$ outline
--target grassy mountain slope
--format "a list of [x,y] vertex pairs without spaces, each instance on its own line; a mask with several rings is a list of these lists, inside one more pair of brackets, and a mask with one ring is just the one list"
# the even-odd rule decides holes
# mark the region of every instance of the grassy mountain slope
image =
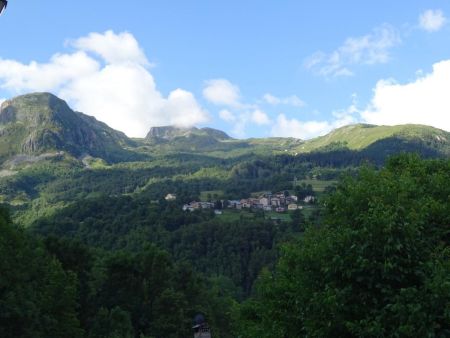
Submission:
[[187,128],[172,126],[163,126],[161,127],[152,127],[147,135],[145,139],[148,142],[153,143],[157,143],[167,141],[171,141],[177,138],[182,137],[190,137],[194,135],[196,136],[207,137],[212,138],[216,140],[227,140],[232,138],[222,131],[211,128],[201,128],[191,127]]
[[450,133],[429,126],[417,125],[378,126],[363,124],[355,124],[336,129],[328,134],[308,141],[295,149],[299,152],[308,152],[326,149],[332,147],[347,148],[351,150],[361,150],[369,147],[377,142],[388,139],[392,140],[395,139],[417,143],[422,143],[445,154],[449,154],[450,144]]

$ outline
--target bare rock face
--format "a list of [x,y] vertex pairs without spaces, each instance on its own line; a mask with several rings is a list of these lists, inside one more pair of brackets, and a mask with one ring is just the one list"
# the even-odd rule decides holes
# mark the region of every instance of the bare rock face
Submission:
[[126,152],[122,147],[134,143],[122,133],[114,130],[94,118],[72,110],[66,102],[49,93],[35,93],[21,96],[5,101],[0,107],[0,158],[8,157],[12,155],[23,154],[35,155],[54,150],[62,150],[77,156],[85,153],[110,160],[121,157],[126,156]]

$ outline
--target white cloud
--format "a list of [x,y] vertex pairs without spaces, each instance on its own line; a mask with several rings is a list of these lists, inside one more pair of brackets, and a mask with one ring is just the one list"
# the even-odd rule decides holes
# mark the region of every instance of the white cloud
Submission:
[[352,102],[350,106],[345,109],[332,112],[333,118],[329,121],[315,121],[317,120],[302,121],[294,118],[290,119],[283,114],[278,115],[277,119],[271,131],[272,136],[283,137],[292,137],[300,139],[309,139],[327,134],[334,129],[358,122],[358,115],[360,111],[357,107],[357,98],[354,93],[352,96]]
[[403,84],[399,84],[392,80],[382,80],[378,82],[374,90],[374,95],[369,106],[366,110],[361,113],[362,118],[369,123],[390,125],[414,123],[415,124],[425,124],[450,131],[450,97],[449,93],[450,83],[450,60],[446,60],[433,65],[433,71],[429,74],[423,76],[410,83]]
[[219,113],[219,117],[223,120],[227,122],[234,122],[236,121],[236,117],[234,113],[228,110],[221,110]]
[[369,65],[384,63],[388,62],[390,58],[390,50],[395,46],[400,43],[400,38],[396,29],[390,25],[386,24],[376,28],[369,34],[359,37],[353,37],[347,38],[343,44],[334,51],[328,54],[320,51],[312,55],[305,63],[305,67],[322,76],[326,77],[353,76],[352,66],[364,64]]
[[205,121],[205,113],[198,104],[193,94],[187,91],[180,89],[176,89],[170,93],[163,109],[163,111],[169,120],[169,124],[185,127],[192,126],[194,121]]
[[240,110],[236,113],[226,109],[219,111],[219,117],[223,120],[229,123],[233,124],[231,134],[237,137],[246,137],[246,129],[249,124],[254,124],[260,126],[270,125],[271,121],[268,115],[263,111],[258,108],[252,111],[250,110]]
[[246,137],[246,129],[249,124],[254,124],[260,126],[264,126],[271,123],[269,116],[263,111],[259,107],[257,104],[249,104],[241,101],[241,96],[239,87],[228,80],[222,78],[205,81],[205,87],[203,90],[203,96],[210,102],[216,105],[219,105],[231,107],[233,111],[226,109],[219,110],[219,117],[224,121],[233,124],[231,134],[237,137]]
[[330,131],[333,127],[329,122],[325,121],[305,121],[305,122],[295,119],[291,119],[287,118],[284,114],[280,114],[277,118],[276,122],[271,131],[272,136],[277,137],[291,137],[301,139],[309,139],[317,136],[324,135]]
[[50,91],[76,79],[88,76],[99,71],[101,67],[97,61],[80,50],[72,54],[56,54],[52,56],[48,63],[38,63],[33,61],[28,64],[23,64],[13,60],[6,60],[0,59],[0,87],[16,93],[21,93],[27,91]]
[[120,63],[120,62],[141,64],[142,65],[147,65],[149,64],[144,52],[133,35],[127,32],[116,34],[112,31],[107,31],[103,34],[94,32],[85,37],[82,37],[74,41],[69,41],[68,43],[77,49],[88,52],[93,52],[97,54],[108,63]]
[[267,125],[271,123],[270,119],[266,113],[258,109],[251,113],[251,121],[258,125]]
[[419,18],[419,25],[422,29],[427,31],[429,32],[433,32],[438,31],[443,27],[447,20],[442,11],[443,10],[427,10],[421,14]]
[[108,30],[105,34],[93,33],[69,43],[76,49],[72,54],[56,54],[46,63],[33,62],[25,64],[12,60],[0,60],[0,87],[14,94],[19,94],[31,91],[50,91],[67,100],[75,109],[94,116],[114,128],[123,131],[130,136],[143,137],[151,126],[174,124],[185,126],[206,122],[209,116],[199,105],[191,93],[180,89],[175,89],[165,98],[157,89],[153,76],[149,71],[147,58],[134,37],[128,33],[116,34]]
[[264,101],[269,104],[274,105],[280,105],[280,104],[293,106],[296,107],[303,107],[305,104],[298,96],[294,95],[288,97],[280,98],[273,95],[269,93],[266,93],[263,97]]
[[240,101],[240,92],[239,87],[233,84],[229,81],[225,79],[213,79],[205,82],[205,87],[203,90],[203,96],[209,101],[214,104],[219,105],[233,106],[235,107],[240,106],[239,99]]

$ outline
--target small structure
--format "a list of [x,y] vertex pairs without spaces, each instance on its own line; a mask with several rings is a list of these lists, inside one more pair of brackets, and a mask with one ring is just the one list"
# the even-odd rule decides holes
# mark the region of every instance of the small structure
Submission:
[[194,324],[193,328],[194,332],[194,338],[211,338],[211,332],[209,326],[206,321],[204,316],[201,314],[199,314],[195,316],[194,320]]
[[176,198],[176,194],[172,194],[170,193],[166,195],[165,200],[168,201],[175,201],[177,197]]
[[298,197],[294,195],[291,195],[289,196],[285,199],[289,202],[294,202],[294,203],[298,202]]
[[296,210],[298,209],[298,205],[296,204],[289,204],[288,206],[288,210]]
[[242,207],[241,202],[237,200],[229,200],[228,203],[228,208],[232,208],[240,210]]
[[273,198],[271,200],[271,205],[275,207],[279,207],[281,205],[280,201],[281,202],[279,198],[277,197]]
[[241,203],[242,208],[251,208],[252,204],[250,199],[241,199],[240,203]]
[[307,196],[302,200],[306,203],[314,203],[315,201],[315,197],[310,195]]
[[268,206],[263,206],[263,210],[266,211],[272,211],[272,206],[270,205],[266,205]]
[[259,199],[259,203],[264,206],[269,206],[270,204],[270,199],[266,197],[263,197]]
[[185,204],[184,206],[183,204],[182,210],[184,211],[188,211],[193,212],[195,209],[189,204]]

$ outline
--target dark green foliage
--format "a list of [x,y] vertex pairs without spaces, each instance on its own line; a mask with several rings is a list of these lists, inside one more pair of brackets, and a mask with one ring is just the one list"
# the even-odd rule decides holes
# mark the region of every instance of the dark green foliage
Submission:
[[450,161],[423,161],[414,156],[402,156],[390,160],[386,168],[379,172],[366,168],[361,170],[358,177],[345,179],[327,202],[326,226],[308,229],[298,244],[286,246],[274,274],[266,272],[261,275],[256,298],[246,303],[241,310],[243,319],[242,330],[244,336],[254,337],[446,337],[450,335],[450,263],[449,235],[450,213]]
[[[208,274],[223,275],[228,277],[247,294],[250,292],[252,284],[262,267],[272,265],[277,254],[276,243],[285,239],[292,230],[299,231],[304,222],[300,217],[294,221],[303,223],[276,225],[262,218],[249,221],[229,222],[214,218],[212,211],[192,212],[183,212],[178,204],[152,204],[146,199],[137,200],[127,197],[119,198],[102,198],[81,202],[47,219],[43,219],[35,223],[32,229],[40,234],[77,239],[87,245],[99,247],[109,250],[124,249],[135,252],[141,251],[150,243],[157,245],[170,253],[176,261],[190,261],[197,271]],[[63,263],[67,260],[67,253],[60,257]]]
[[81,337],[83,333],[80,326],[76,310],[77,305],[76,300],[77,291],[76,282],[76,276],[72,273],[63,271],[60,263],[48,255],[42,245],[36,241],[29,238],[19,230],[14,228],[3,206],[0,211],[0,337],[40,337],[45,338],[56,337]]
[[[231,337],[230,319],[235,306],[234,297],[238,297],[233,284],[222,278],[208,280],[186,263],[174,264],[168,254],[152,246],[143,247],[136,253],[121,251],[107,253],[84,246],[78,242],[50,237],[45,239],[44,245],[13,227],[6,210],[0,209],[0,254],[2,258],[0,262],[0,337],[40,337],[44,338],[75,337],[109,338],[136,337],[182,337],[191,335],[191,321],[195,314],[200,311],[206,314],[218,337]],[[217,285],[224,285],[223,290],[217,291]]]
[[128,312],[124,311],[119,307],[114,307],[110,312],[107,308],[102,307],[93,319],[93,326],[89,335],[90,338],[134,338],[133,328],[131,322],[130,316]]
[[302,184],[295,187],[295,192],[296,196],[300,199],[304,199],[307,196],[314,196],[315,194],[314,192],[311,184],[302,183]]

